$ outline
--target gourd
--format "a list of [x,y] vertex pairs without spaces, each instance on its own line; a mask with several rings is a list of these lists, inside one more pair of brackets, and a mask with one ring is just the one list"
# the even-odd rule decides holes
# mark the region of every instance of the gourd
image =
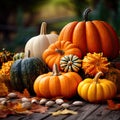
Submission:
[[61,70],[63,70],[65,72],[73,72],[71,71],[75,72],[78,72],[81,66],[81,61],[82,61],[78,56],[71,54],[69,55],[67,55],[61,58],[60,62],[60,66]]
[[45,74],[38,76],[35,81],[33,87],[34,85],[34,90],[37,96],[47,98],[62,97],[66,98],[70,98],[76,95],[77,93],[77,87],[80,81],[81,83],[82,79],[80,75],[78,73],[74,72],[66,72],[68,73],[60,72],[57,65],[58,64],[54,64],[53,68],[53,72],[49,72]]
[[59,34],[58,40],[61,40],[70,41],[77,45],[82,51],[84,57],[88,52],[91,53],[95,52],[98,53],[103,52],[103,55],[108,58],[111,59],[112,59],[116,58],[119,54],[119,42],[118,37],[115,31],[111,25],[104,21],[98,20],[96,20],[88,21],[88,13],[92,10],[89,8],[85,10],[83,14],[84,18],[84,21],[74,21],[67,24],[63,27]]
[[25,45],[25,50],[24,48],[25,53],[25,57],[26,57],[28,53],[26,52],[30,51],[31,55],[30,53],[30,57],[36,57],[41,58],[42,54],[43,54],[44,50],[48,48],[48,46],[56,41],[57,41],[58,37],[58,35],[56,34],[47,34],[46,31],[46,24],[47,26],[46,22],[42,22],[40,33],[39,35],[35,36],[30,39],[29,39]]
[[108,63],[108,59],[105,57],[103,57],[103,53],[95,53],[95,51],[92,55],[92,53],[87,53],[86,57],[85,55],[82,61],[82,69],[84,70],[85,74],[89,74],[90,76],[94,76],[100,71],[102,71],[104,73],[108,72],[109,67],[110,63],[109,61]]
[[55,62],[55,65],[56,63],[59,68],[60,70],[60,59],[64,56],[72,54],[78,56],[80,59],[82,56],[82,54],[80,49],[74,44],[68,41],[56,41],[56,42],[50,45],[43,53],[42,57],[45,62],[52,71],[52,68]]
[[83,80],[83,81],[79,83],[78,88],[77,88],[79,96],[85,100],[89,102],[95,103],[102,102],[106,100],[107,100],[111,99],[115,97],[117,91],[117,87],[116,86],[113,82],[108,80],[109,79],[100,79],[100,77],[103,73],[102,72],[98,72],[93,79],[91,78],[87,78]]
[[105,74],[105,78],[115,83],[117,87],[117,93],[120,94],[120,70],[111,66],[110,68],[109,66],[109,69],[107,73]]
[[20,59],[23,59],[24,57],[24,52],[19,52],[21,53],[16,53],[13,57],[13,61]]
[[33,85],[35,79],[41,74],[48,72],[49,70],[45,63],[44,63],[42,59],[33,57],[27,57],[29,58],[20,59],[16,60],[12,65],[10,71],[10,81],[13,88],[13,89],[18,91],[23,92],[23,91],[25,88],[31,93],[29,94],[34,94]]

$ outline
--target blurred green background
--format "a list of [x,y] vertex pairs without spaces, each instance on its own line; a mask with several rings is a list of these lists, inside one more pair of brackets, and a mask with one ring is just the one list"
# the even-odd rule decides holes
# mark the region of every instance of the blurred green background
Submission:
[[51,31],[55,31],[59,34],[60,30],[68,23],[76,20],[81,21],[83,20],[82,15],[83,11],[88,7],[90,7],[94,10],[89,15],[89,20],[93,20],[95,19],[102,20],[108,22],[115,30],[119,37],[120,35],[120,0],[69,0],[23,0],[25,1],[19,0],[0,0],[0,50],[1,52],[3,47],[12,52],[19,52],[24,50],[25,43],[32,37],[38,35],[39,33],[40,26],[43,21],[47,22],[47,31],[48,35]]

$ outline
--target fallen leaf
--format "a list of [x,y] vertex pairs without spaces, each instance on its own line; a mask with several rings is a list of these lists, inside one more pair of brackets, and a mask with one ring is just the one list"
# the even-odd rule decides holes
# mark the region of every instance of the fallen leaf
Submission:
[[107,109],[112,110],[120,110],[120,103],[116,103],[112,100],[107,100],[108,107],[107,108]]
[[23,94],[25,97],[29,98],[30,96],[30,94],[27,89],[24,89]]
[[37,104],[32,104],[31,109],[30,111],[35,112],[41,113],[45,113],[48,109],[48,107],[39,105]]
[[74,115],[78,113],[78,112],[72,110],[64,109],[65,110],[60,110],[53,112],[49,112],[54,116],[62,115],[69,114],[73,114]]

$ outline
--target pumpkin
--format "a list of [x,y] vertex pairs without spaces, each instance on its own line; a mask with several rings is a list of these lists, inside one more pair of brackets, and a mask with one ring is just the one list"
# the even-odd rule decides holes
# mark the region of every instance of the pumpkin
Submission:
[[99,77],[103,74],[102,72],[98,72],[93,79],[91,78],[87,78],[83,80],[83,81],[79,83],[78,88],[77,88],[79,96],[85,100],[93,103],[103,102],[103,101],[114,98],[116,94],[117,88],[115,84],[111,81],[110,81],[107,79],[100,79]]
[[83,21],[74,21],[67,24],[63,27],[59,34],[58,40],[61,40],[70,41],[77,45],[82,51],[84,57],[89,51],[90,53],[97,52],[95,53],[103,52],[103,54],[104,56],[109,58],[110,59],[116,58],[119,54],[119,42],[118,37],[115,31],[111,25],[104,21],[99,20],[95,20],[89,21],[87,20],[88,14],[91,10],[89,8],[84,11],[84,16],[85,20]]
[[71,54],[69,55],[67,55],[61,58],[60,62],[60,66],[61,70],[63,70],[65,72],[73,72],[71,71],[76,72],[78,72],[81,66],[81,60],[78,56]]
[[95,76],[97,72],[102,71],[104,73],[108,72],[109,66],[110,63],[109,63],[107,58],[105,57],[103,57],[103,53],[95,53],[95,51],[92,55],[92,53],[87,53],[86,57],[85,55],[82,61],[82,69],[84,70],[85,74],[88,74],[92,76]]
[[52,71],[52,68],[54,64],[54,63],[58,65],[59,69],[60,67],[60,60],[63,56],[72,54],[78,56],[80,59],[82,56],[82,54],[80,49],[74,44],[68,41],[56,41],[56,42],[50,45],[43,53],[42,57],[45,62]]
[[56,34],[46,34],[46,24],[47,26],[46,22],[42,22],[41,28],[40,35],[35,36],[28,40],[28,41],[25,46],[25,51],[24,49],[25,53],[25,57],[26,57],[28,53],[27,53],[29,49],[30,51],[30,57],[36,57],[41,58],[42,54],[44,51],[44,50],[48,48],[48,46],[56,41],[57,41],[58,37],[58,35]]
[[13,88],[13,89],[18,91],[23,92],[23,91],[26,87],[28,91],[32,94],[34,94],[33,85],[35,79],[41,74],[45,73],[49,71],[47,66],[44,64],[43,60],[39,58],[31,57],[30,58],[28,57],[29,58],[19,59],[17,60],[12,64],[10,72],[10,78],[11,84]]
[[110,68],[109,66],[109,69],[107,73],[105,74],[105,78],[115,83],[117,87],[117,93],[120,94],[120,70],[111,66]]
[[53,68],[53,72],[49,72],[45,74],[38,76],[35,81],[33,87],[34,85],[34,90],[37,96],[41,97],[50,98],[59,97],[70,98],[76,95],[77,93],[77,87],[80,81],[81,83],[82,79],[80,75],[78,73],[74,72],[66,72],[68,73],[60,72],[57,65],[58,64],[54,64]]
[[19,52],[21,53],[16,53],[13,57],[13,61],[20,59],[23,59],[24,57],[24,52]]

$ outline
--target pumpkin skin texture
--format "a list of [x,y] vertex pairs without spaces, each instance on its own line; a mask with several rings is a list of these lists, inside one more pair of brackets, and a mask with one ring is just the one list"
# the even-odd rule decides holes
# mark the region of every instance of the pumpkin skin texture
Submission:
[[[104,56],[110,58],[108,59],[113,59],[117,57],[119,54],[119,42],[118,37],[115,31],[112,27],[111,25],[110,25],[106,22],[98,20],[94,20],[90,21],[84,20],[86,21],[75,21],[71,22],[64,26],[60,32],[58,39],[59,40],[61,40],[70,41],[79,46],[78,47],[82,50],[84,57],[88,52],[91,53],[95,52],[98,53],[103,52],[103,54]],[[86,14],[88,14],[87,11]]]
[[48,48],[48,46],[56,41],[57,41],[58,37],[58,35],[56,34],[46,34],[46,24],[44,21],[41,26],[41,30],[39,35],[35,36],[28,40],[28,42],[26,44],[24,49],[25,53],[25,57],[26,57],[28,53],[26,52],[30,51],[31,55],[30,53],[30,57],[34,57],[41,58],[42,54],[43,54],[44,50]]
[[42,57],[45,62],[52,71],[52,68],[54,64],[54,63],[58,65],[59,69],[60,67],[60,60],[63,56],[72,54],[78,56],[80,59],[82,56],[82,54],[80,49],[74,44],[68,41],[56,41],[56,42],[50,45],[43,53]]
[[109,67],[110,63],[109,63],[107,58],[105,57],[103,57],[103,53],[95,53],[95,51],[92,55],[92,53],[87,53],[86,57],[85,55],[82,61],[82,69],[84,70],[85,74],[89,74],[90,76],[94,76],[100,71],[102,71],[104,73],[108,72]]
[[102,72],[98,72],[94,78],[95,79],[89,78],[87,78],[82,81],[78,86],[78,93],[80,97],[87,101],[94,103],[102,102],[106,100],[114,98],[116,94],[117,90],[117,89],[116,85],[112,82],[106,79],[100,79],[99,77],[103,74]]
[[78,57],[75,55],[69,54],[71,55],[67,55],[61,58],[60,63],[60,68],[65,72],[78,72],[81,66],[81,62],[82,60]]
[[23,91],[26,87],[27,89],[30,93],[30,94],[34,94],[33,85],[34,81],[40,74],[47,73],[49,70],[48,69],[42,60],[39,59],[34,57],[29,58],[21,59],[15,61],[12,65],[11,67],[10,74],[10,81],[13,88],[13,89],[18,91],[23,92]]
[[70,98],[76,95],[77,93],[77,87],[80,81],[81,83],[82,79],[79,74],[78,74],[74,72],[66,72],[68,73],[59,72],[58,68],[56,64],[54,64],[53,71],[54,72],[49,72],[46,74],[41,75],[37,77],[34,83],[34,90],[37,96],[41,97],[50,98],[59,97]]

